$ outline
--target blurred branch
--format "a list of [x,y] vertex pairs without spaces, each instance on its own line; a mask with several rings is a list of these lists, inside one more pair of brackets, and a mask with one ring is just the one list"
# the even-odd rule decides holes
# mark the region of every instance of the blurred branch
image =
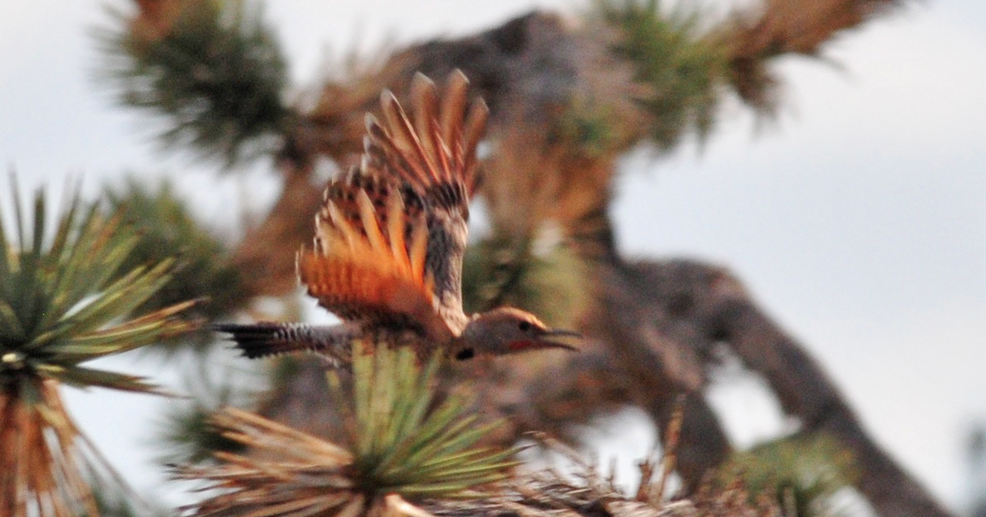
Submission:
[[730,20],[717,30],[726,49],[730,72],[730,82],[737,93],[748,105],[772,111],[777,101],[777,91],[780,79],[769,70],[770,63],[778,56],[789,54],[818,57],[824,45],[845,31],[859,27],[906,4],[907,0],[759,0],[756,5],[735,13]]
[[785,412],[800,418],[803,433],[822,433],[836,439],[856,457],[859,476],[857,487],[873,505],[881,516],[904,516],[908,515],[945,516],[951,515],[881,447],[871,439],[840,392],[820,367],[797,342],[787,335],[747,297],[721,296],[711,307],[709,330],[733,349],[749,367],[763,376],[776,394]]
[[703,22],[708,24],[708,20],[702,11],[689,4],[680,3],[673,10],[661,9],[659,0],[596,0],[598,15],[609,25],[617,29],[620,34],[612,46],[613,53],[634,64],[637,80],[648,87],[647,93],[641,96],[640,103],[652,117],[650,141],[662,150],[674,148],[684,134],[695,133],[703,141],[711,130],[721,97],[718,87],[724,75],[726,63],[724,54],[714,40],[703,35]]
[[[172,149],[193,148],[204,156],[221,158],[227,167],[250,158],[271,154],[293,123],[292,111],[283,104],[282,93],[286,80],[285,63],[271,30],[262,23],[259,4],[242,0],[140,0],[138,13],[118,30],[104,29],[98,33],[106,56],[111,57],[102,75],[115,89],[119,104],[147,111],[159,117],[167,127],[160,135],[161,142]],[[127,16],[115,12],[116,17],[122,20]]]
[[[612,320],[605,328],[621,328],[643,338],[652,336],[651,342],[642,339],[631,348],[649,349],[667,366],[664,371],[683,386],[705,386],[705,370],[716,361],[712,353],[716,346],[729,346],[749,368],[763,376],[778,398],[786,414],[799,418],[804,435],[823,434],[834,438],[855,457],[859,475],[856,486],[882,516],[903,517],[909,515],[944,516],[950,515],[884,451],[870,439],[835,386],[799,344],[783,332],[759,308],[735,278],[724,269],[690,261],[625,263],[617,268],[628,280],[618,291],[628,298],[636,299],[637,312],[628,319]],[[625,306],[607,303],[604,310],[621,317]],[[611,341],[631,345],[631,341]],[[707,463],[698,470],[712,468]],[[683,438],[690,432],[685,428]]]

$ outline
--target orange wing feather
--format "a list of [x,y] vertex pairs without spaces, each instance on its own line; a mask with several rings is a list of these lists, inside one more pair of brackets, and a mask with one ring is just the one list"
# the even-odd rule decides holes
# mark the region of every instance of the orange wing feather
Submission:
[[422,196],[429,197],[435,196],[435,190],[452,185],[454,189],[462,188],[466,196],[449,200],[439,200],[442,209],[458,208],[467,218],[469,198],[474,194],[476,182],[476,147],[485,130],[489,110],[481,98],[467,104],[468,80],[461,72],[457,71],[450,75],[443,97],[439,100],[437,87],[432,81],[420,73],[414,77],[409,98],[414,109],[409,117],[393,94],[386,90],[380,95],[384,125],[371,115],[367,116],[368,138],[365,142],[365,157],[370,167],[379,169],[390,177],[399,178]]
[[438,310],[448,321],[455,320],[453,329],[465,324],[461,298],[461,265],[468,234],[469,201],[476,187],[476,148],[484,130],[489,111],[480,98],[468,103],[468,81],[460,71],[451,73],[442,97],[433,81],[420,74],[415,75],[409,94],[410,112],[405,112],[392,92],[384,91],[381,96],[381,120],[368,114],[363,167],[399,182],[412,193],[424,212],[429,230],[427,258],[425,268],[433,276]]
[[297,259],[299,278],[307,287],[308,294],[318,299],[320,305],[344,319],[366,321],[402,328],[418,328],[434,339],[448,339],[453,335],[447,324],[435,312],[433,298],[433,281],[425,268],[427,230],[423,217],[408,214],[399,187],[383,179],[362,175],[360,170],[354,170],[344,179],[332,182],[327,190],[323,208],[316,217],[316,243],[314,251],[302,250]]
[[483,133],[489,110],[481,100],[467,104],[468,82],[461,72],[452,73],[444,96],[440,98],[435,84],[419,73],[415,78],[410,91],[411,118],[404,111],[392,93],[385,91],[380,98],[384,125],[368,114],[364,155],[359,168],[329,183],[322,211],[316,217],[316,250],[301,252],[298,257],[299,277],[319,304],[344,319],[407,328],[416,328],[439,340],[453,336],[452,328],[460,330],[465,318],[461,308],[461,263],[467,235],[468,202],[475,186],[476,146]]

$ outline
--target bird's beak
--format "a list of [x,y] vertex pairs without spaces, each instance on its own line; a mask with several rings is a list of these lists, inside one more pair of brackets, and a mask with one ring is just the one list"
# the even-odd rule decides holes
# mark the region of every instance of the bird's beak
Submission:
[[579,333],[574,331],[558,329],[549,329],[544,331],[541,334],[537,343],[538,348],[558,348],[573,351],[577,351],[577,348],[569,344],[553,340],[552,338],[570,338],[581,339],[582,335]]

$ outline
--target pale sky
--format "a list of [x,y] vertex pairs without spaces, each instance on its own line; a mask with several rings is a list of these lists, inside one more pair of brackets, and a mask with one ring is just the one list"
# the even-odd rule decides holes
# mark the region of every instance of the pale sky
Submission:
[[[779,72],[788,82],[780,120],[759,130],[745,108],[728,106],[720,125],[701,153],[691,146],[666,159],[629,158],[614,213],[622,249],[635,257],[695,257],[728,266],[787,330],[804,342],[836,380],[874,437],[950,506],[961,509],[965,492],[961,444],[971,421],[986,420],[986,58],[986,4],[980,0],[926,0],[838,39],[827,53],[833,64],[790,58],[781,62]],[[93,79],[97,56],[89,29],[109,19],[99,3],[44,0],[0,6],[0,159],[32,187],[45,183],[57,188],[68,175],[83,176],[87,192],[95,192],[101,182],[134,170],[152,177],[171,175],[203,216],[224,222],[236,219],[230,208],[245,190],[258,207],[276,196],[276,184],[262,167],[241,178],[217,178],[214,166],[160,153],[148,141],[139,116],[115,109]],[[380,0],[361,2],[267,2],[268,19],[278,28],[298,93],[315,84],[326,56],[341,55],[358,39],[380,41],[389,33],[400,43],[443,34],[459,35],[492,26],[541,4],[576,13],[580,5],[558,1],[458,2],[450,0],[408,3]],[[158,490],[161,476],[152,463],[151,426],[165,400],[95,391],[69,391],[69,408],[124,473],[141,491]],[[758,417],[764,404],[727,385],[717,388],[715,397],[742,445],[770,435],[775,426]],[[156,377],[161,366],[143,360],[138,367]],[[0,199],[9,200],[9,186],[0,181]],[[110,365],[131,369],[130,361],[119,359]]]

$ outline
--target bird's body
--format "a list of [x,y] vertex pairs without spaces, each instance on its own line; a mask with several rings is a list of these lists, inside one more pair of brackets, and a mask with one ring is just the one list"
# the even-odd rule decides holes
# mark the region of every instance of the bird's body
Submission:
[[470,316],[462,312],[461,270],[468,230],[469,203],[476,185],[476,147],[484,131],[488,110],[481,99],[467,104],[468,81],[457,71],[450,78],[443,99],[432,82],[418,73],[411,87],[412,117],[407,116],[393,95],[386,90],[381,97],[383,124],[369,114],[361,165],[328,183],[322,208],[316,216],[315,249],[298,252],[297,263],[299,279],[319,305],[340,317],[342,324],[328,327],[286,323],[222,324],[217,329],[230,334],[247,357],[257,357],[308,349],[343,364],[348,363],[352,342],[358,339],[412,346],[424,355],[438,347],[451,357],[465,359],[478,354],[502,354],[541,348],[571,348],[550,338],[575,333],[550,330],[533,315],[510,307]]

